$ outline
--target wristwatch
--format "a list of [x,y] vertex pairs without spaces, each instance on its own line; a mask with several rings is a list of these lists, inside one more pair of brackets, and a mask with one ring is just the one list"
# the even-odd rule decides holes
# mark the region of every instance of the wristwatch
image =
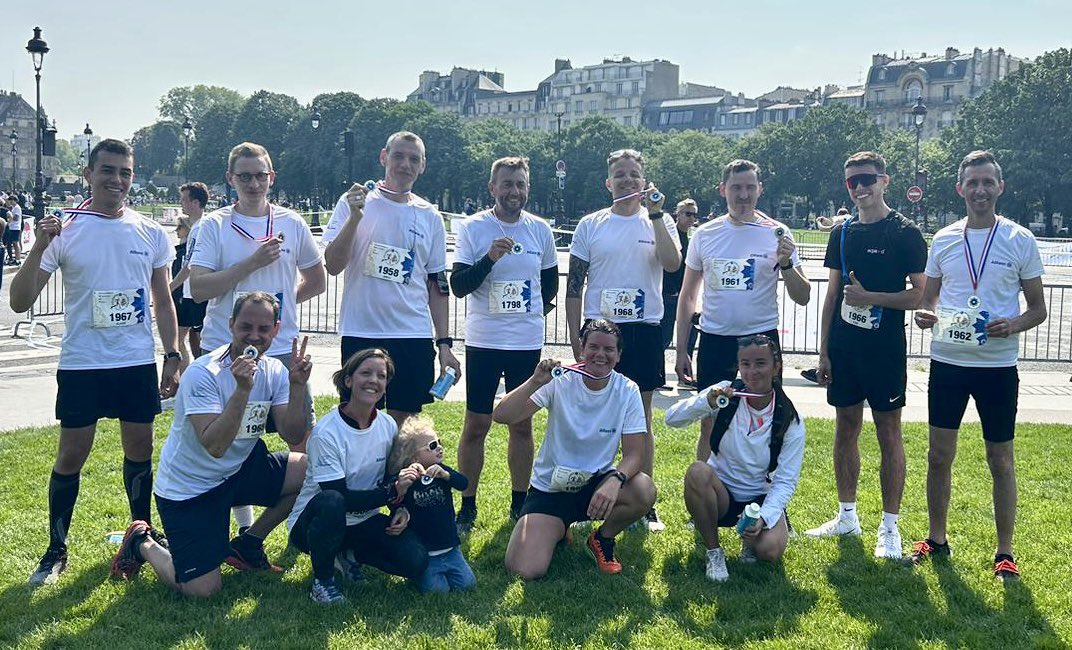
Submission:
[[173,351],[174,352],[167,352],[163,354],[163,359],[165,363],[171,359],[181,360],[181,354]]
[[624,485],[628,480],[627,475],[623,472],[617,469],[613,469],[611,473],[613,477],[620,481],[620,483]]
[[446,345],[450,349],[453,345],[454,341],[452,337],[442,337],[435,340],[435,346],[437,347],[442,345]]
[[784,271],[792,269],[793,267],[792,261],[791,261],[786,265],[782,266],[784,265],[779,264],[779,268]]
[[649,212],[649,218],[653,220],[662,220],[664,212],[660,211],[656,211],[654,212]]

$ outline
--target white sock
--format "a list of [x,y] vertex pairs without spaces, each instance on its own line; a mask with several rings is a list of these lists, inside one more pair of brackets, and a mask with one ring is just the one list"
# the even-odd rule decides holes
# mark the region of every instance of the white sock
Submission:
[[839,518],[844,521],[856,521],[858,518],[856,510],[856,502],[839,502]]
[[893,530],[897,529],[897,521],[899,517],[899,514],[893,514],[883,511],[882,516],[882,523],[883,527],[887,530]]
[[247,528],[253,524],[254,520],[254,511],[252,506],[247,505],[245,506],[232,506],[232,512],[236,523],[239,528]]
[[712,549],[707,549],[707,555],[710,560],[725,553],[721,547],[717,547]]

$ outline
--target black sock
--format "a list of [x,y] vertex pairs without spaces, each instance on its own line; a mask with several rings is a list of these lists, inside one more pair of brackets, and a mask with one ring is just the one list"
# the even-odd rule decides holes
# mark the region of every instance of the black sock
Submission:
[[462,495],[461,509],[466,510],[476,510],[476,499],[475,495],[471,496],[466,496]]
[[513,490],[511,498],[511,509],[515,510],[519,510],[523,507],[525,500],[527,492],[525,491],[519,491]]
[[80,473],[76,473],[72,475],[62,475],[53,471],[50,477],[48,495],[50,548],[66,548],[66,540],[73,516],[73,512],[79,491]]
[[133,461],[128,458],[124,458],[123,465],[124,484],[128,499],[132,520],[141,520],[151,524],[151,501],[153,477],[152,472],[151,460],[141,461]]

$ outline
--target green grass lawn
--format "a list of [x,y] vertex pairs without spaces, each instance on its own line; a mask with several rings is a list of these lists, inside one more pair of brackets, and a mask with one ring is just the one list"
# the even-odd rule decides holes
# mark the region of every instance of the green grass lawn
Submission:
[[[725,535],[731,580],[718,586],[704,579],[704,556],[693,533],[686,528],[681,479],[694,449],[696,430],[657,430],[659,509],[669,529],[659,534],[624,532],[617,549],[625,570],[618,576],[601,575],[583,550],[583,536],[557,551],[547,578],[527,585],[506,575],[502,562],[510,532],[504,430],[497,426],[489,437],[488,460],[481,485],[479,522],[464,549],[479,579],[477,590],[466,594],[422,595],[402,581],[371,571],[367,588],[347,590],[347,606],[321,607],[308,600],[309,558],[286,548],[282,526],[268,539],[268,553],[287,569],[283,575],[244,575],[224,568],[224,590],[207,603],[184,600],[158,583],[147,566],[131,584],[110,582],[107,577],[112,550],[103,537],[127,523],[117,425],[102,425],[94,451],[83,475],[79,505],[70,537],[71,563],[58,584],[32,592],[24,584],[46,544],[45,498],[58,429],[27,429],[0,434],[3,504],[0,508],[0,647],[39,648],[179,647],[184,648],[278,647],[463,648],[477,647],[708,648],[727,646],[805,648],[854,647],[1069,647],[1072,637],[1068,550],[1072,535],[1068,499],[1072,462],[1070,427],[1021,425],[1017,441],[1020,499],[1016,550],[1024,581],[1005,586],[990,577],[994,542],[990,483],[978,426],[965,427],[954,473],[950,536],[955,552],[951,562],[912,570],[872,558],[880,507],[877,483],[877,449],[871,428],[864,432],[860,509],[865,536],[842,541],[791,539],[783,564],[742,565],[735,560],[740,546],[735,536]],[[830,459],[832,422],[811,420],[802,482],[790,506],[791,518],[801,530],[826,520],[837,509]],[[924,488],[927,430],[920,424],[906,427],[909,470],[902,527],[906,545],[926,532]],[[464,407],[453,402],[430,408],[453,462]],[[158,449],[171,419],[163,416],[157,424]],[[330,405],[321,399],[319,413]]]

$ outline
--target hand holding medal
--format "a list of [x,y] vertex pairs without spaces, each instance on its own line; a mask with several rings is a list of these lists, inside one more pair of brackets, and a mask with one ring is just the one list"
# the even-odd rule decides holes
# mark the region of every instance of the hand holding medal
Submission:
[[[354,183],[347,192],[345,196],[346,202],[350,212],[350,217],[358,217],[362,216],[364,206],[367,193],[371,190],[367,184],[363,185],[358,183]],[[372,184],[374,189],[375,185],[372,181],[367,181]]]

